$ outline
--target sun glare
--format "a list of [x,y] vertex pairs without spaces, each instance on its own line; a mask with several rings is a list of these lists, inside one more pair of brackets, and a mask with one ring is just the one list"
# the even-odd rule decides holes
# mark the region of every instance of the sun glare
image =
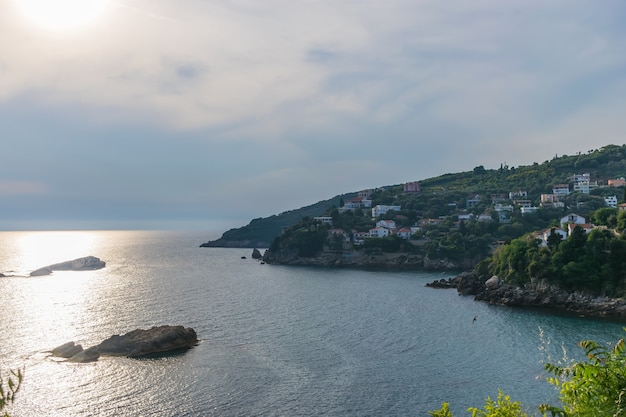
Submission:
[[75,29],[87,25],[95,20],[102,15],[109,4],[110,0],[15,0],[15,5],[22,16],[35,25],[41,28],[49,30],[62,31]]

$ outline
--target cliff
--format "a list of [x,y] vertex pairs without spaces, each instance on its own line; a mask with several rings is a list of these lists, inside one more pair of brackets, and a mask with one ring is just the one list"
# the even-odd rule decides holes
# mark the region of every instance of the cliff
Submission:
[[322,252],[313,257],[305,257],[299,256],[297,250],[282,249],[278,252],[264,251],[263,261],[269,264],[304,266],[316,266],[346,268],[398,270],[418,270],[422,269],[446,271],[458,271],[464,268],[462,264],[446,259],[430,259],[421,255],[403,252],[389,253],[367,253],[360,251],[338,253],[334,252]]
[[512,286],[503,282],[496,276],[489,278],[479,275],[475,272],[465,272],[452,279],[435,281],[426,286],[438,288],[456,288],[460,295],[473,295],[475,300],[497,305],[533,308],[544,308],[576,314],[580,316],[603,317],[618,319],[626,319],[626,301],[621,298],[612,298],[601,296],[595,296],[579,291],[569,292],[555,286],[549,285],[542,281],[535,280],[523,287]]

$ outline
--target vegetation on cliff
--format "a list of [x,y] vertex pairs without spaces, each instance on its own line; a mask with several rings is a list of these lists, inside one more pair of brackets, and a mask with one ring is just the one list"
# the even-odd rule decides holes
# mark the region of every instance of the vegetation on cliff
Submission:
[[[609,297],[622,297],[625,293],[626,261],[626,237],[611,228],[598,227],[586,233],[581,226],[576,225],[566,239],[562,239],[553,228],[547,240],[547,246],[542,246],[540,240],[530,235],[515,239],[507,245],[498,248],[479,268],[488,275],[496,275],[505,282],[517,286],[524,286],[534,280],[541,280],[569,291],[581,290],[594,295],[605,295]],[[616,225],[626,221],[626,212],[618,213],[616,209],[601,209],[602,214],[612,213],[608,216],[616,220]],[[601,213],[596,212],[592,217],[597,219]]]

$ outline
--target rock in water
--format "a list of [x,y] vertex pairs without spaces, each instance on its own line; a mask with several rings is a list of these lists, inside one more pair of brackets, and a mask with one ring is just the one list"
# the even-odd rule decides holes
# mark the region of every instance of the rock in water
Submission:
[[56,270],[60,271],[65,270],[79,271],[86,270],[94,270],[104,268],[106,263],[98,258],[93,256],[88,256],[86,257],[80,258],[60,263],[55,264],[40,268],[30,273],[30,276],[37,276],[48,275]]
[[77,345],[73,342],[68,342],[55,348],[50,352],[55,356],[63,358],[69,358],[83,351],[82,345]]
[[182,326],[166,326],[152,327],[149,330],[137,329],[123,335],[115,335],[105,340],[94,348],[103,355],[136,357],[182,349],[186,349],[196,345],[198,341],[196,333],[192,328],[186,328]]
[[258,249],[256,248],[254,248],[251,256],[252,256],[253,259],[262,259],[262,255]]

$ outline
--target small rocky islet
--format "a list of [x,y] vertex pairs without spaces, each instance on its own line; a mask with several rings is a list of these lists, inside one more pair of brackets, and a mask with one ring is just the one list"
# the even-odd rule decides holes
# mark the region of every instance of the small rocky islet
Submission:
[[86,349],[72,341],[63,344],[49,351],[53,356],[66,359],[67,361],[83,363],[96,361],[101,356],[122,356],[136,358],[157,354],[169,353],[191,348],[198,344],[198,336],[193,328],[181,326],[164,325],[145,329],[137,329],[122,335],[114,335],[106,339],[99,344]]

